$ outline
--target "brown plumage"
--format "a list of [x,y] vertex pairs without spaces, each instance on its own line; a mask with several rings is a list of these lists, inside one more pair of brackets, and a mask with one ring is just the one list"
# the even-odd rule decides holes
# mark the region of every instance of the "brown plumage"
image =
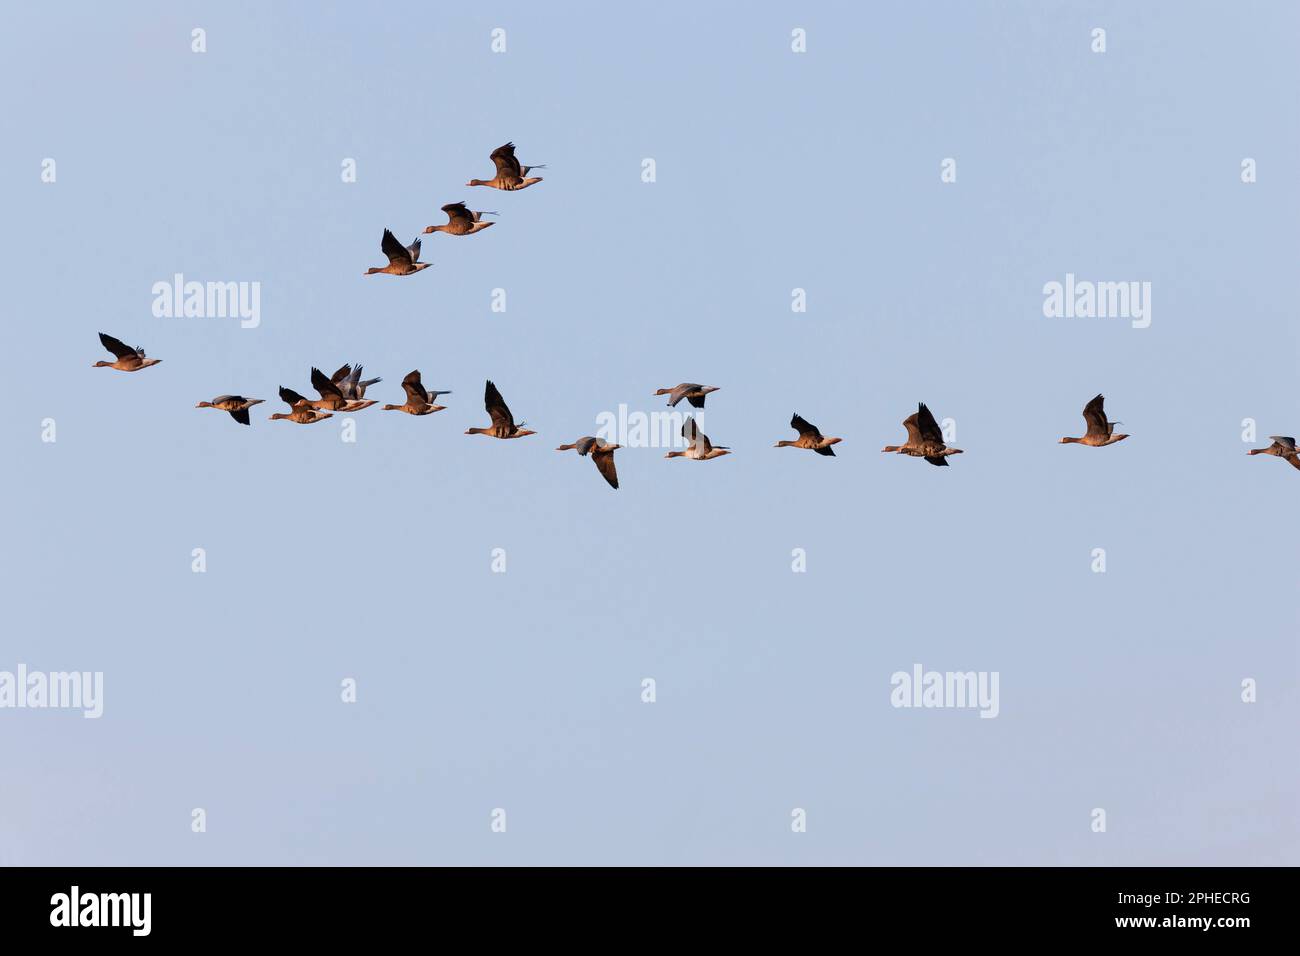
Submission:
[[236,395],[224,395],[214,398],[211,402],[205,401],[198,402],[195,408],[213,408],[228,412],[235,421],[244,425],[251,425],[248,412],[250,408],[265,401],[260,399],[251,399]]
[[381,250],[388,258],[389,262],[386,267],[371,267],[364,275],[383,274],[403,276],[413,274],[429,267],[432,264],[419,262],[421,243],[418,238],[408,247],[403,246],[389,230],[385,228],[381,242]]
[[799,432],[799,438],[793,441],[783,440],[778,441],[774,447],[794,447],[812,450],[823,456],[835,456],[832,446],[843,440],[837,437],[825,438],[816,427],[795,413],[790,422],[791,427]]
[[291,389],[281,386],[279,390],[279,397],[291,407],[291,413],[275,413],[270,416],[270,420],[288,420],[301,424],[312,424],[332,417],[332,413],[324,413],[317,411],[309,401],[301,395]]
[[113,362],[97,361],[93,367],[107,367],[130,372],[140,370],[160,363],[161,359],[146,357],[143,348],[133,348],[126,345],[119,339],[101,332],[99,338],[104,348],[114,354],[117,359]]
[[484,435],[500,439],[511,439],[536,434],[534,430],[524,429],[522,421],[517,426],[510,411],[493,382],[488,380],[485,387],[485,407],[491,418],[492,424],[485,428],[472,427],[466,430],[466,435]]
[[1294,467],[1300,470],[1300,454],[1297,450],[1295,439],[1288,436],[1269,436],[1273,443],[1266,448],[1249,450],[1247,454],[1252,456],[1261,454],[1279,457],[1289,462]]
[[470,211],[462,201],[445,205],[440,208],[448,215],[448,223],[440,225],[430,225],[424,230],[425,234],[440,232],[451,235],[472,235],[495,224],[481,221],[483,215],[496,215],[496,213],[487,211]]
[[918,412],[905,419],[903,424],[908,434],[907,442],[899,446],[885,446],[881,452],[897,453],[923,458],[934,466],[948,466],[947,456],[964,453],[961,449],[947,447],[943,440],[942,432],[928,407],[923,403],[919,403]]
[[408,400],[402,405],[386,404],[382,406],[383,410],[399,410],[412,415],[421,416],[444,410],[445,406],[433,404],[432,397],[446,392],[430,393],[424,389],[419,370],[413,370],[401,381]]
[[580,456],[590,456],[598,470],[612,488],[618,489],[619,485],[614,460],[614,451],[623,446],[615,444],[608,444],[595,437],[585,436],[570,444],[564,444],[555,449],[559,451],[576,450]]
[[520,190],[542,181],[541,177],[528,178],[529,170],[537,168],[546,168],[542,165],[532,166],[521,166],[515,155],[514,143],[507,143],[493,151],[490,156],[496,168],[496,174],[492,180],[471,179],[466,186],[484,186],[507,191]]
[[1121,441],[1131,436],[1125,434],[1113,435],[1113,427],[1121,422],[1109,422],[1104,411],[1104,397],[1100,393],[1084,406],[1083,414],[1087,427],[1085,435],[1079,438],[1071,437],[1062,437],[1059,443],[1077,443],[1095,447],[1101,447]]

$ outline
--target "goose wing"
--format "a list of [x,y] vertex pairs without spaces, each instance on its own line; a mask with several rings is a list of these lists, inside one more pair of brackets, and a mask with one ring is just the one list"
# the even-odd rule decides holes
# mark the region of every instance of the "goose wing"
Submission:
[[705,455],[713,449],[708,436],[701,432],[693,417],[688,417],[683,425],[682,432],[683,437],[692,445],[698,445]]
[[142,349],[129,347],[119,339],[101,332],[99,338],[104,348],[114,354],[116,358],[122,359],[137,355],[143,357],[145,353]]
[[521,177],[521,166],[515,155],[515,146],[511,141],[494,150],[490,155],[499,175],[510,177]]
[[296,408],[302,405],[307,405],[308,401],[302,395],[291,389],[281,386],[278,393],[281,400],[285,402],[292,408]]
[[902,421],[907,433],[907,444],[911,445],[915,445],[919,443],[921,439],[921,435],[918,423],[919,415],[915,413]]
[[313,367],[311,371],[311,384],[318,392],[322,399],[333,397],[344,399],[341,389],[317,368]]
[[1112,428],[1106,417],[1104,409],[1104,397],[1100,394],[1089,401],[1083,410],[1083,414],[1087,427],[1086,436],[1106,438],[1111,434]]
[[[701,386],[694,383],[682,383],[671,390],[668,405],[674,406],[690,393],[698,390]],[[703,407],[703,395],[698,398],[689,398],[690,403],[695,407]]]
[[514,426],[513,416],[504,401],[499,391],[492,381],[488,380],[485,387],[485,406],[494,425]]
[[381,250],[389,260],[390,265],[401,264],[409,264],[413,262],[411,250],[401,244],[389,229],[385,229],[381,242]]
[[464,202],[458,202],[445,205],[440,208],[448,215],[449,224],[453,224],[459,222],[466,227],[471,226],[476,219],[475,215],[468,209]]
[[[592,451],[591,456],[598,470],[612,488],[616,489],[619,487],[614,458],[614,449],[597,448]],[[580,454],[586,454],[579,448]],[[596,439],[588,439],[594,443]]]
[[824,438],[819,430],[805,419],[795,413],[792,417],[790,425],[799,432],[800,436],[809,438],[815,442],[819,442]]
[[428,404],[427,393],[423,387],[419,370],[413,370],[404,377],[401,384],[407,396],[408,403],[414,407],[422,407]]
[[933,415],[924,403],[920,403],[918,408],[916,425],[922,440],[943,444],[943,438],[942,433]]

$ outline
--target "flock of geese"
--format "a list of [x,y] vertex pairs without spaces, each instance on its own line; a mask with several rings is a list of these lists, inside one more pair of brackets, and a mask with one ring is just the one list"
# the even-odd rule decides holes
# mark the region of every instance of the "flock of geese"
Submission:
[[[271,414],[270,419],[311,425],[329,418],[336,412],[355,413],[378,403],[364,397],[368,388],[381,382],[382,378],[362,379],[362,365],[345,364],[329,377],[313,366],[309,382],[320,398],[312,399],[281,385],[278,397],[288,405],[289,412]],[[948,458],[964,450],[947,446],[935,417],[923,402],[902,422],[908,436],[902,445],[886,445],[881,451],[921,458],[935,466],[949,466]],[[497,173],[491,180],[470,179],[466,186],[481,186],[515,192],[543,181],[527,174],[543,166],[522,166],[516,158],[514,143],[507,143],[489,154]],[[469,427],[464,434],[511,440],[536,434],[515,419],[493,381],[486,381],[484,403],[491,422],[487,427]],[[382,408],[421,417],[446,409],[436,401],[451,391],[424,387],[418,368],[401,379],[406,401],[400,404],[384,404]],[[1082,410],[1087,429],[1082,437],[1062,437],[1059,442],[1101,447],[1121,442],[1130,435],[1116,433],[1104,410],[1104,398],[1099,393]],[[431,264],[420,262],[420,238],[405,247],[385,228],[380,247],[389,260],[387,267],[371,267],[364,275],[383,274],[406,276],[423,270]],[[619,488],[613,453],[622,446],[586,435],[556,448],[590,458],[611,488]],[[463,201],[441,207],[449,222],[426,227],[423,234],[473,235],[495,224],[481,218],[494,212],[469,210]],[[668,452],[664,457],[706,461],[730,454],[729,446],[714,445],[688,414],[680,431],[688,447]],[[805,449],[826,457],[835,457],[834,446],[843,439],[824,436],[818,428],[796,413],[789,422],[799,437],[776,442],[775,446]],[[131,373],[159,364],[160,359],[148,357],[142,348],[133,348],[101,331],[100,342],[115,358],[114,362],[98,361],[94,365]],[[250,409],[266,400],[234,395],[221,395],[195,406],[228,412],[237,423],[250,425]],[[667,396],[670,408],[685,400],[694,408],[704,409],[707,396],[719,387],[683,382],[675,387],[658,389],[653,396]],[[1300,452],[1293,437],[1271,436],[1272,445],[1247,451],[1249,455],[1263,454],[1281,457],[1300,470]]]
[[[467,186],[483,186],[506,191],[518,191],[543,181],[542,177],[529,177],[528,172],[545,166],[521,166],[515,155],[514,143],[506,143],[489,154],[497,173],[491,180],[469,179]],[[389,229],[384,229],[381,241],[381,250],[388,259],[388,266],[369,268],[364,275],[383,274],[401,276],[412,275],[429,267],[430,263],[420,262],[421,242],[418,236],[409,246],[404,246]],[[461,201],[440,207],[448,217],[448,223],[427,226],[423,234],[441,233],[457,236],[475,235],[493,225],[491,221],[482,221],[483,216],[497,214],[489,211],[472,211]]]
[[[362,365],[345,364],[329,377],[313,366],[309,380],[320,398],[310,399],[287,387],[279,387],[279,398],[289,406],[289,412],[271,414],[270,419],[311,425],[329,418],[336,412],[355,413],[379,403],[365,397],[368,388],[381,382],[381,378],[362,379]],[[920,403],[917,410],[902,422],[908,436],[902,445],[886,445],[881,451],[921,458],[935,466],[949,466],[948,458],[964,450],[946,445],[940,426],[926,404]],[[464,434],[509,440],[537,434],[515,420],[496,385],[489,379],[485,384],[484,405],[491,422],[485,427],[469,427]],[[1060,442],[1102,447],[1123,441],[1130,435],[1114,433],[1117,423],[1107,420],[1103,396],[1098,394],[1082,409],[1086,427],[1083,437],[1061,437]],[[402,404],[384,404],[382,408],[421,417],[446,409],[437,400],[451,390],[425,388],[418,369],[406,374],[401,383],[406,398]],[[619,487],[613,453],[621,447],[594,436],[584,436],[557,448],[591,458],[600,474],[615,490]],[[680,431],[688,447],[668,452],[664,457],[706,461],[730,454],[729,446],[714,445],[688,414]],[[778,440],[774,446],[805,449],[827,457],[835,457],[834,447],[842,438],[824,436],[817,427],[795,412],[789,424],[799,435],[795,440]],[[133,372],[156,365],[162,360],[147,357],[143,349],[132,348],[110,335],[100,333],[101,344],[117,358],[114,362],[98,361],[95,366]],[[653,396],[667,396],[669,408],[685,399],[693,408],[704,408],[706,397],[719,387],[683,382],[675,387],[658,389]],[[237,395],[222,395],[195,406],[226,411],[238,423],[250,425],[249,409],[265,400]],[[1266,454],[1282,458],[1300,470],[1300,452],[1293,437],[1271,436],[1271,446],[1249,450],[1248,455]]]

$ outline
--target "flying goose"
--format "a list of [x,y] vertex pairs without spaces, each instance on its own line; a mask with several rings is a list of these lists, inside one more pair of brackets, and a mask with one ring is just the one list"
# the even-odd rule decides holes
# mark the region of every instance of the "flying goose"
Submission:
[[1088,428],[1082,438],[1066,437],[1060,438],[1060,443],[1078,443],[1096,447],[1106,446],[1123,440],[1130,436],[1126,434],[1113,435],[1113,427],[1121,422],[1108,422],[1104,409],[1104,397],[1099,393],[1083,408],[1083,415]]
[[471,179],[466,186],[484,186],[507,191],[520,190],[542,181],[541,177],[526,178],[530,170],[545,167],[541,165],[533,166],[521,166],[514,153],[515,145],[511,142],[495,149],[489,156],[496,168],[496,176],[490,180]]
[[432,264],[419,262],[421,244],[418,236],[409,247],[404,247],[389,230],[385,228],[381,242],[381,249],[390,261],[386,267],[371,267],[364,275],[378,274],[380,273],[401,276],[410,275],[427,268]]
[[354,367],[350,364],[346,364],[331,376],[331,380],[339,389],[345,398],[356,400],[363,399],[367,388],[382,381],[380,377],[362,381],[360,377],[362,373],[362,366],[359,364]]
[[799,438],[793,441],[784,440],[778,441],[774,447],[795,447],[813,450],[820,455],[827,456],[835,456],[832,446],[843,440],[837,437],[825,438],[816,427],[795,413],[791,419],[790,426],[799,432]]
[[561,445],[555,450],[559,451],[576,450],[580,456],[590,456],[598,470],[612,488],[618,489],[619,485],[614,460],[614,451],[623,446],[615,444],[608,444],[598,438],[588,436],[577,439],[574,443]]
[[244,425],[250,425],[249,409],[257,404],[264,403],[262,399],[251,399],[236,395],[222,395],[215,398],[210,402],[201,400],[195,408],[213,408],[228,412],[235,421]]
[[699,430],[694,418],[687,416],[681,431],[682,436],[690,443],[686,451],[669,451],[664,458],[684,457],[693,460],[707,460],[729,454],[728,446],[713,446],[707,436]]
[[470,427],[464,434],[471,435],[482,435],[502,439],[517,438],[535,434],[535,431],[523,428],[524,423],[515,424],[511,413],[493,382],[488,380],[485,387],[485,407],[491,418],[492,424],[485,428]]
[[362,410],[376,404],[376,400],[350,400],[345,398],[340,387],[314,366],[311,370],[311,384],[321,397],[317,400],[308,401],[316,409],[349,413]]
[[104,348],[116,356],[116,361],[112,362],[100,361],[96,362],[93,367],[107,367],[129,372],[140,370],[161,363],[161,359],[145,357],[145,351],[141,348],[131,348],[115,337],[100,332],[99,337]]
[[382,410],[399,410],[412,415],[421,416],[430,414],[444,409],[446,407],[432,403],[433,398],[440,394],[447,394],[447,392],[427,391],[423,387],[419,370],[414,370],[406,375],[401,384],[407,395],[407,400],[403,405],[386,404],[382,406]]
[[964,453],[961,449],[949,448],[944,444],[941,431],[932,414],[924,403],[919,403],[918,412],[904,420],[903,424],[907,431],[908,438],[905,444],[900,446],[886,446],[881,451],[904,454],[915,457],[922,457],[934,466],[948,466],[947,456]]
[[312,424],[332,417],[331,413],[317,411],[309,401],[301,395],[291,389],[281,386],[279,390],[279,397],[291,407],[291,413],[275,413],[270,416],[270,420],[288,420],[301,424]]
[[1298,469],[1300,469],[1300,458],[1294,438],[1287,436],[1269,436],[1273,444],[1265,448],[1248,450],[1248,455],[1257,455],[1261,454],[1270,455],[1282,458]]
[[471,235],[494,225],[494,223],[480,221],[483,215],[497,215],[493,211],[470,211],[463,201],[442,206],[441,210],[448,215],[448,223],[439,225],[430,225],[424,230],[425,234],[440,232],[456,236]]
[[667,405],[671,407],[675,406],[685,397],[694,408],[704,408],[707,395],[712,392],[719,390],[719,387],[701,385],[693,383],[683,383],[671,388],[659,388],[653,396],[670,395]]

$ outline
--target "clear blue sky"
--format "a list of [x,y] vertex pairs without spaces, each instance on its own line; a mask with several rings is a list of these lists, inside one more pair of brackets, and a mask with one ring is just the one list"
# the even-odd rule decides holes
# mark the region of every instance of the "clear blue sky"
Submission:
[[[1289,3],[655,4],[620,13],[603,4],[407,5],[381,19],[356,4],[164,3],[11,8],[0,33],[6,148],[0,152],[9,347],[2,669],[104,671],[104,714],[0,710],[0,862],[17,864],[658,863],[1297,864],[1297,541],[1289,523],[1300,475],[1276,458],[1246,458],[1240,421],[1256,418],[1261,436],[1300,432],[1295,385],[1299,12]],[[736,453],[709,464],[663,460],[661,448],[619,451],[619,492],[560,444],[591,432],[601,411],[661,408],[652,391],[682,381],[714,383],[705,430]],[[406,370],[455,394],[429,419],[367,410],[348,445],[333,421],[309,427],[268,422],[278,384],[307,390],[308,370],[358,360],[385,380],[373,397],[396,403]],[[891,708],[889,675],[913,667],[1000,672],[1000,716]],[[1065,277],[1152,282],[1153,323],[1042,317],[1042,285]],[[262,283],[262,323],[153,317],[150,287],[180,271],[189,279]],[[407,241],[457,199],[500,213],[499,225],[474,238],[428,237],[420,276],[364,278],[386,226]],[[879,453],[920,399],[958,426],[951,468]],[[463,187],[508,139],[547,179],[517,195]],[[1102,450],[1056,444],[1099,390],[1132,439]],[[489,376],[539,436],[505,443],[472,436]],[[795,410],[843,440],[835,460],[773,447]],[[165,360],[138,375],[93,369],[103,329]],[[193,404],[226,391],[267,398],[249,429]],[[339,702],[342,678],[358,680],[358,703]],[[492,808],[508,810],[508,833],[489,832]],[[507,549],[508,573],[490,573],[491,549]],[[1258,183],[1240,183],[1242,158],[1258,161]],[[193,807],[208,811],[208,833],[189,831]],[[808,53],[790,52],[792,28],[807,29]],[[1091,28],[1107,29],[1107,53],[1090,52]],[[790,312],[792,288],[807,289],[808,313]],[[507,289],[508,312],[489,311],[491,289]],[[793,807],[807,809],[808,833],[790,832]],[[490,52],[492,28],[507,30],[508,53]],[[1090,832],[1091,808],[1107,810],[1107,833]],[[657,680],[658,702],[640,703],[642,678]],[[1258,681],[1258,703],[1239,701],[1242,679]],[[939,182],[944,157],[957,159],[958,182]],[[207,549],[207,574],[190,572],[193,548]],[[808,573],[790,572],[794,547],[807,549]],[[207,30],[207,53],[190,52],[192,28]],[[357,159],[358,182],[339,181],[344,158]],[[1107,574],[1090,572],[1095,547],[1107,549]],[[39,181],[43,158],[57,161],[57,183]],[[44,418],[57,420],[57,443],[39,441]]]

